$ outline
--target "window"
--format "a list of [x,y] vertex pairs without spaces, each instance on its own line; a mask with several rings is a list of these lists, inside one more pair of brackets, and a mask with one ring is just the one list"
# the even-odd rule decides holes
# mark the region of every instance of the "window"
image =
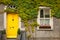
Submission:
[[38,14],[38,16],[37,21],[39,25],[40,25],[38,29],[53,29],[53,18],[51,16],[51,9],[48,7],[40,7]]
[[9,3],[8,8],[16,9],[15,8],[17,7],[14,5],[10,5]]

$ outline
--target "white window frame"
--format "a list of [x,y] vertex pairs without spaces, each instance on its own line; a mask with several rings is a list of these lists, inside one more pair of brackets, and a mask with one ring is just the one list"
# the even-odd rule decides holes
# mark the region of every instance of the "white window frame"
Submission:
[[43,8],[50,9],[50,18],[44,18],[46,19],[50,19],[50,23],[51,29],[45,28],[47,29],[42,28],[44,29],[40,29],[38,25],[37,28],[37,30],[53,30],[53,17],[51,17],[51,11],[50,7],[39,7],[39,9],[37,18],[37,22],[40,26],[40,18],[41,20],[40,15],[40,9],[45,9]]

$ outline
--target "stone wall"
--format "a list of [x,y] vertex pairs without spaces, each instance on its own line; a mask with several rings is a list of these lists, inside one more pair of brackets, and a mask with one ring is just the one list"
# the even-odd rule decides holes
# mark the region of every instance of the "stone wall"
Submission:
[[4,28],[4,9],[5,5],[1,4],[0,5],[0,30],[3,30]]
[[35,30],[37,31],[33,34],[35,39],[36,40],[60,40],[60,19],[54,18],[53,19],[53,30],[42,30],[44,31],[40,30]]
[[0,13],[0,30],[3,30],[4,26],[4,14],[2,13]]

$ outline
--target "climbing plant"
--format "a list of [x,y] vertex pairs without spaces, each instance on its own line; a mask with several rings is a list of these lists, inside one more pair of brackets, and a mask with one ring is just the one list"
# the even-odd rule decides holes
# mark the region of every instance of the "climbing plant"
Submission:
[[8,6],[8,5],[12,5],[16,8],[14,9],[7,7],[6,11],[9,12],[14,12],[18,13],[22,20],[25,24],[24,24],[26,28],[27,26],[26,30],[30,25],[33,29],[33,27],[38,25],[36,21],[36,20],[32,22],[34,23],[29,24],[28,21],[31,20],[36,19],[38,14],[39,7],[42,6],[46,6],[51,8],[51,13],[52,11],[51,15],[55,17],[60,18],[60,0],[51,0],[53,1],[49,0],[0,0],[0,5],[1,3],[4,4]]
[[42,5],[43,6],[49,6],[52,10],[52,14],[53,12],[55,17],[60,16],[57,14],[60,14],[59,10],[60,12],[60,0],[51,0],[53,1],[49,0],[0,0],[0,4],[11,5],[13,5],[17,8],[13,9],[9,8],[11,9],[7,8],[11,11],[11,10],[15,10],[15,12],[19,13],[19,14],[23,20],[25,19],[29,20],[35,18],[37,18],[38,11],[38,7]]

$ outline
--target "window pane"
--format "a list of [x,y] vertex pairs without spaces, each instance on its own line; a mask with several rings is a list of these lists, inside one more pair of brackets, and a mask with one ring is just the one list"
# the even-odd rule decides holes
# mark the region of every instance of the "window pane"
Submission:
[[50,23],[50,19],[40,19],[40,27],[38,28],[45,28],[43,29],[47,28],[50,29],[51,28]]
[[50,19],[40,19],[40,25],[43,26],[49,26],[50,25],[49,22],[50,24]]
[[50,26],[50,25],[49,22],[50,24],[50,19],[45,19],[45,24],[46,26]]
[[49,9],[44,9],[45,17],[45,18],[49,18],[50,16],[50,14]]
[[41,9],[40,12],[40,16],[42,19],[44,15],[43,14],[43,9]]
[[44,19],[40,19],[40,25],[43,26],[44,24]]

